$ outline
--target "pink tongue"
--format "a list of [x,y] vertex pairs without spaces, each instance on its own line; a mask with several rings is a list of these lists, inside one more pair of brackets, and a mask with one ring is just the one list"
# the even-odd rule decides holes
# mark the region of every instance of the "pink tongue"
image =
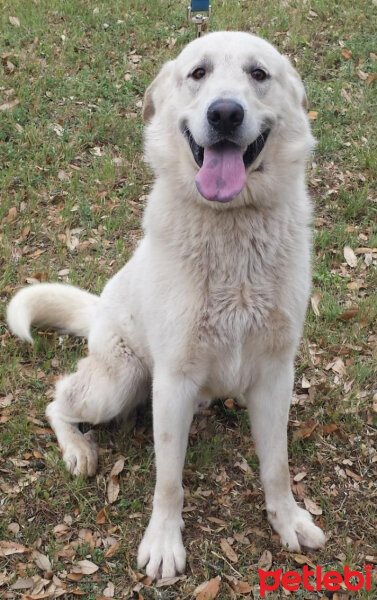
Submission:
[[211,201],[228,202],[240,193],[244,186],[246,179],[246,174],[243,159],[242,149],[238,146],[229,142],[225,143],[223,142],[208,148],[204,148],[204,157],[203,164],[195,179],[198,190],[202,196]]

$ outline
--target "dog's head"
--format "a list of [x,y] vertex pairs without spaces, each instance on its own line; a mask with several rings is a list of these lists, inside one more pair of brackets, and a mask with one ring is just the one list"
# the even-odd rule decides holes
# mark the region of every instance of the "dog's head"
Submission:
[[306,115],[306,97],[303,85],[298,75],[287,59],[266,41],[250,34],[237,32],[217,32],[205,36],[190,43],[175,60],[166,63],[145,94],[143,117],[148,124],[146,134],[146,157],[158,175],[173,172],[181,186],[195,182],[197,189],[205,200],[227,203],[231,201],[243,191],[251,187],[251,182],[268,167],[270,177],[280,175],[272,169],[278,154],[280,169],[290,163],[303,164],[313,144]]

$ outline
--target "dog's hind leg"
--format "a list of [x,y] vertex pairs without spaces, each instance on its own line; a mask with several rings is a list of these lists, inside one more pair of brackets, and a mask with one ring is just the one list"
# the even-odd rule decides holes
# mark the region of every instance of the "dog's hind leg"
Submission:
[[97,467],[98,453],[97,447],[90,434],[82,434],[78,428],[79,422],[87,422],[93,424],[109,421],[121,414],[123,419],[144,399],[148,391],[148,373],[142,362],[133,352],[109,324],[101,323],[101,330],[97,325],[94,335],[89,336],[89,355],[80,361],[76,371],[58,382],[54,401],[47,406],[46,413],[50,423],[56,434],[67,468],[75,475],[94,475]]

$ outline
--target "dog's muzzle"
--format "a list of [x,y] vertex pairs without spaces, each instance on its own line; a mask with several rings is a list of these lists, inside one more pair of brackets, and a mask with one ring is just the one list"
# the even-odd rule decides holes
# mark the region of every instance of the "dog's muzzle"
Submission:
[[198,190],[202,196],[208,200],[222,202],[229,202],[241,192],[246,182],[246,169],[251,166],[263,149],[271,129],[264,130],[252,143],[248,145],[245,151],[238,145],[225,139],[207,148],[202,147],[197,144],[190,131],[186,128],[185,133],[195,161],[200,169],[195,179]]

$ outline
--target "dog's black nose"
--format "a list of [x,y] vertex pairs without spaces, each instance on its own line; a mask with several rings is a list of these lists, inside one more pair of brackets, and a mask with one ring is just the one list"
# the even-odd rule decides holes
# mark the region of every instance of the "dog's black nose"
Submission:
[[239,103],[233,100],[228,100],[220,99],[213,102],[208,108],[207,115],[208,122],[221,134],[230,134],[234,132],[236,128],[242,124],[244,117],[244,109]]

